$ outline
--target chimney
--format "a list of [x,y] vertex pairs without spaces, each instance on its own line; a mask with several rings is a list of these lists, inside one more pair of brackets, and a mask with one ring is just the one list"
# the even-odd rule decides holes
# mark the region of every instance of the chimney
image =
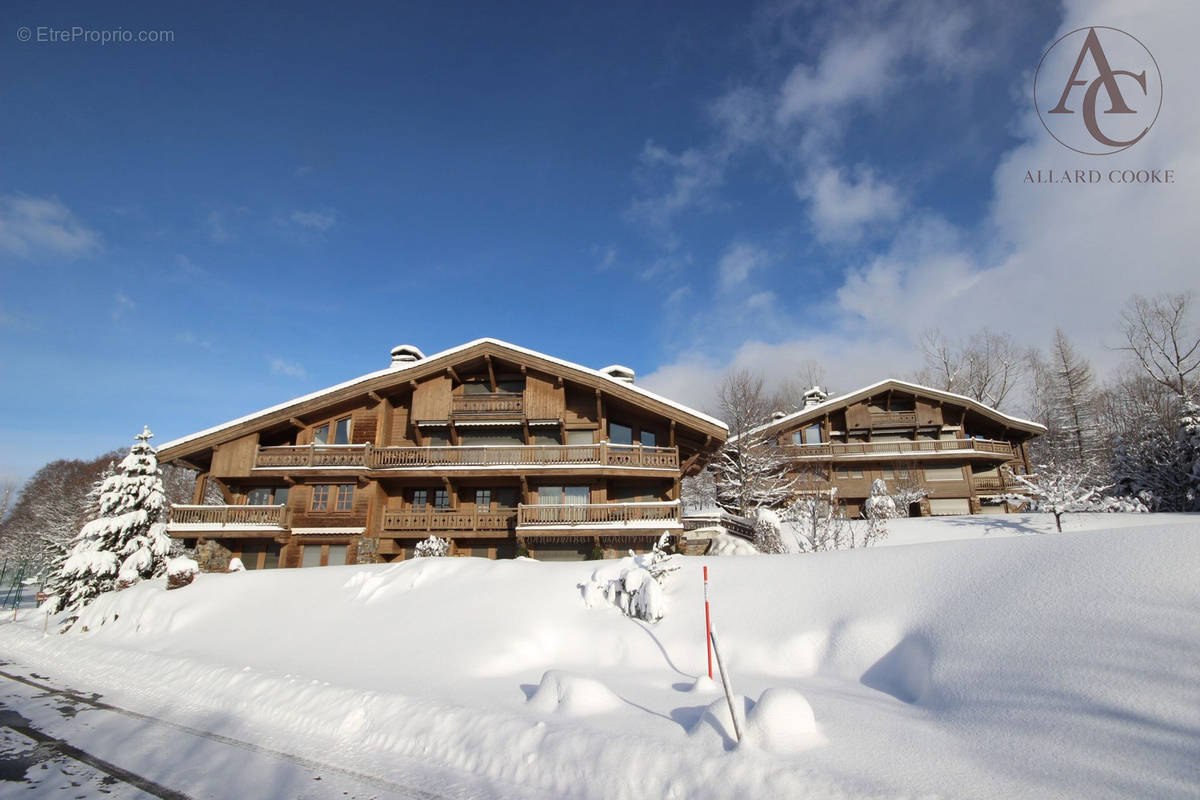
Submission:
[[603,368],[598,371],[614,379],[632,385],[635,381],[635,370],[618,364],[614,364]]
[[818,386],[813,386],[803,394],[804,406],[806,408],[825,402],[829,396],[828,392],[824,391]]
[[425,358],[424,354],[420,349],[413,345],[407,344],[402,344],[391,349],[391,367],[395,368],[419,361]]
[[784,411],[780,410],[772,411],[772,421],[777,421],[788,415],[788,413]]

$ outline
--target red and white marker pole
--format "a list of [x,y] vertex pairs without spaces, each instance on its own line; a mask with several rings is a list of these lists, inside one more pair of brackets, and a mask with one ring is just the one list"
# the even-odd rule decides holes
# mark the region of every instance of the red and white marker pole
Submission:
[[703,566],[704,588],[704,600],[705,612],[707,656],[708,678],[713,679],[711,624],[708,591],[708,570],[707,565]]

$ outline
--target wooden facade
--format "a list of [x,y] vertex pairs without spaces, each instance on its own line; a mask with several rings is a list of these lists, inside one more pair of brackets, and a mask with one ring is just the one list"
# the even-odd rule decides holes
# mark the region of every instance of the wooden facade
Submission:
[[1041,425],[1004,414],[965,397],[901,381],[890,379],[837,398],[814,397],[804,409],[780,418],[750,433],[779,447],[788,458],[800,491],[827,491],[834,487],[848,517],[859,517],[874,480],[883,479],[891,492],[900,487],[923,487],[928,496],[908,512],[923,515],[998,513],[1012,510],[1002,497],[1010,491],[1011,474],[1030,474],[1029,441],[1046,430]]
[[[580,558],[597,549],[610,553],[649,546],[663,531],[681,531],[680,485],[726,438],[723,423],[635,387],[624,372],[596,371],[487,338],[426,358],[405,346],[391,368],[162,446],[158,456],[199,470],[195,504],[171,508],[170,535],[219,553],[215,567],[238,555],[248,568],[291,567],[398,560],[412,556],[416,544],[433,533],[450,541],[452,554],[508,558],[524,552],[545,559]],[[209,482],[220,488],[225,505],[199,505]]]

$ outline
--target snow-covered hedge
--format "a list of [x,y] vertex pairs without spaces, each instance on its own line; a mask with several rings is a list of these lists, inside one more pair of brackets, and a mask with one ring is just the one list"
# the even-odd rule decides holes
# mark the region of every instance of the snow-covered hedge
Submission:
[[629,556],[614,563],[606,564],[594,570],[588,582],[580,585],[586,605],[590,607],[606,604],[614,605],[627,616],[653,623],[662,619],[666,612],[666,598],[662,586],[667,574],[678,569],[677,565],[670,563],[674,557],[664,552],[671,535],[664,532],[649,554],[636,555],[631,551]]

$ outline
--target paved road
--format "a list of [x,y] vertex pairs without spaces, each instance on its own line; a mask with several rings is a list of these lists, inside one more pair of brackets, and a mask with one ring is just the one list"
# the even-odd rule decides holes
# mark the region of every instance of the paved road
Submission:
[[[518,787],[501,788],[487,782],[412,763],[403,781],[395,779],[397,764],[384,765],[386,778],[358,769],[299,756],[255,742],[213,732],[110,704],[99,697],[58,686],[47,676],[29,672],[13,664],[0,662],[0,797],[156,798],[179,800],[238,797],[272,798],[438,800],[526,796]],[[212,727],[231,729],[230,719],[214,717]]]

